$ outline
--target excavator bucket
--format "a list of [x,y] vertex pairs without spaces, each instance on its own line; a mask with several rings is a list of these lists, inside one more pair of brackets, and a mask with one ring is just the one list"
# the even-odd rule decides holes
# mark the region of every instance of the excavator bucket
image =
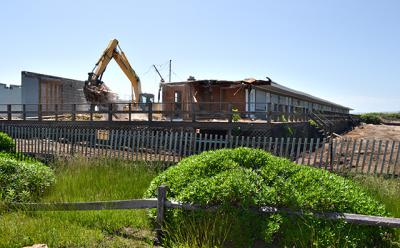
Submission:
[[117,98],[117,94],[111,91],[104,83],[100,84],[93,84],[89,81],[85,81],[85,85],[83,90],[84,92],[85,97],[88,102],[95,104],[104,104],[112,102],[115,102]]

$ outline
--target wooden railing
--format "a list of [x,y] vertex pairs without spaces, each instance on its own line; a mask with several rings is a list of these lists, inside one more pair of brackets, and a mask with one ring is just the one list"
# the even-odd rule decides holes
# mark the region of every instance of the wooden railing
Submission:
[[[289,108],[284,105],[279,105],[272,107],[272,104],[263,104],[262,110],[244,111],[246,104],[242,103],[230,103],[204,102],[202,103],[113,103],[100,105],[88,104],[16,104],[0,105],[0,121],[109,121],[144,121],[148,122],[157,121],[187,121],[191,122],[206,121],[211,119],[222,122],[262,121],[270,123],[273,122],[303,122],[308,121],[308,115],[311,111],[303,107]],[[325,112],[320,112],[328,117],[332,120],[341,120],[348,119],[348,114]],[[252,104],[256,106],[260,103]]]
[[[157,209],[156,220],[156,238],[154,243],[158,245],[162,243],[162,229],[165,219],[165,212],[167,208],[176,208],[188,210],[202,210],[214,211],[218,209],[218,206],[205,206],[194,204],[171,201],[167,200],[167,186],[163,185],[157,189],[157,198],[153,199],[136,199],[111,201],[89,202],[59,203],[13,203],[9,205],[10,208],[17,209],[21,209],[27,211],[74,211],[97,210],[111,210],[134,209]],[[383,227],[400,228],[400,218],[385,217],[379,216],[373,216],[349,213],[327,212],[311,212],[316,218],[334,220],[342,220],[348,223],[360,225],[379,226]],[[295,210],[287,208],[283,208],[270,206],[250,206],[249,210],[257,212],[261,214],[271,214],[278,213],[302,216],[305,212],[301,210]]]

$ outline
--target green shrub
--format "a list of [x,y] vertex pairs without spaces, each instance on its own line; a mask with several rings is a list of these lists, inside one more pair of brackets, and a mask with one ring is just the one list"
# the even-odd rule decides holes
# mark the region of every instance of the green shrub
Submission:
[[12,138],[5,133],[1,132],[0,133],[0,151],[4,151],[8,152],[10,151],[14,151],[15,147],[15,143]]
[[[312,216],[311,211],[343,212],[376,215],[386,215],[384,206],[371,198],[362,188],[351,181],[323,170],[297,165],[286,159],[276,157],[262,150],[246,148],[236,148],[210,151],[183,159],[178,165],[168,169],[154,179],[144,197],[155,197],[157,187],[163,183],[169,186],[168,197],[179,201],[200,204],[208,206],[217,205],[222,205],[223,221],[219,221],[229,232],[224,243],[234,244],[238,247],[249,246],[255,239],[263,239],[266,243],[279,242],[281,246],[299,247],[322,246],[347,247],[352,246],[369,247],[382,244],[387,242],[386,238],[392,234],[391,230],[377,227],[355,226],[341,222],[335,222],[317,219]],[[179,231],[186,223],[191,222],[192,215],[196,215],[200,219],[209,219],[211,213],[206,211],[197,211],[190,214],[186,211],[168,209],[166,215],[166,229]],[[262,205],[284,207],[304,210],[306,215],[302,217],[291,217],[283,214],[265,215],[259,215],[249,210],[250,205]],[[213,236],[209,235],[198,235],[199,243],[206,237]],[[171,240],[167,231],[167,240]]]
[[367,124],[377,124],[375,125],[381,124],[381,120],[382,121],[379,115],[380,114],[374,113],[366,113],[368,114],[364,114],[360,115],[361,121]]
[[4,155],[0,157],[0,199],[6,202],[17,201],[24,202],[29,201],[33,201],[43,194],[46,189],[55,181],[54,173],[50,168],[37,161],[27,162],[29,161],[19,161]]

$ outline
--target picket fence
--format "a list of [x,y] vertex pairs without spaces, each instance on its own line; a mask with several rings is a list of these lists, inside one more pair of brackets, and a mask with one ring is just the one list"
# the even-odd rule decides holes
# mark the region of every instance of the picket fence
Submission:
[[113,128],[103,129],[81,127],[23,126],[1,125],[0,130],[10,135],[16,142],[16,152],[46,159],[52,159],[58,157],[80,156],[89,157],[105,157],[138,161],[160,161],[167,164],[179,162],[182,158],[205,151],[223,148],[248,147],[263,149],[275,155],[287,158],[297,163],[316,167],[338,172],[349,172],[396,177],[400,176],[400,141],[352,139],[340,138],[330,139],[281,137],[283,138],[234,136],[180,131],[169,131],[136,129],[132,128],[120,129]]

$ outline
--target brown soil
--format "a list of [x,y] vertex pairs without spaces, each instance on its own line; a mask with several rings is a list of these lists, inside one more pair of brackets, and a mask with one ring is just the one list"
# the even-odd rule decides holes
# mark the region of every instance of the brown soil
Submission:
[[400,126],[384,125],[379,125],[365,124],[357,127],[353,130],[343,135],[343,137],[361,139],[359,138],[366,139],[389,140],[400,140]]

